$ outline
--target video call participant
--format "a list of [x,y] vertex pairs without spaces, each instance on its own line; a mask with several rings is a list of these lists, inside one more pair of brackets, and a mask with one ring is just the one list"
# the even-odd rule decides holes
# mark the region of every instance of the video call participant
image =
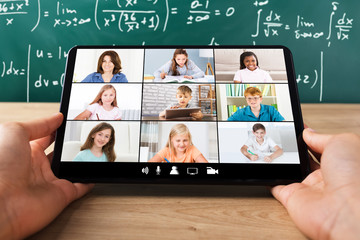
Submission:
[[278,121],[285,121],[284,117],[272,106],[266,105],[261,104],[262,100],[262,92],[258,88],[254,87],[248,87],[244,93],[245,98],[248,105],[244,108],[239,109],[231,116],[226,121],[273,121],[271,122]]
[[[270,163],[276,158],[282,155],[283,151],[270,137],[266,136],[266,130],[265,126],[259,123],[253,124],[252,130],[253,136],[250,136],[246,142],[241,148],[241,152],[251,161],[256,161],[262,159],[266,162]],[[273,148],[275,151],[272,153]]]
[[177,124],[173,126],[169,134],[169,137],[165,147],[161,150],[152,158],[148,161],[150,162],[187,163],[208,163],[208,162],[199,150],[193,145],[192,140],[191,134],[189,130],[185,124]]
[[[192,108],[193,106],[189,103],[192,98],[191,93],[192,95],[192,89],[189,87],[185,85],[183,85],[178,87],[176,96],[177,102],[178,103],[172,104],[169,106],[158,115],[161,117],[165,117],[165,113],[166,109],[170,109],[187,108]],[[202,112],[200,110],[199,112],[193,113],[191,113],[191,117],[195,118],[197,120],[201,120],[203,116]]]
[[95,98],[84,111],[74,118],[74,120],[121,120],[121,111],[117,104],[116,93],[116,89],[112,85],[108,84],[102,87],[99,92]]
[[115,83],[127,83],[128,81],[125,75],[126,74],[121,73],[122,66],[121,65],[121,61],[119,55],[114,51],[104,51],[106,52],[102,53],[98,60],[97,71],[88,75],[85,79],[80,82],[85,83],[110,83],[108,82]]
[[162,66],[156,71],[154,73],[155,78],[159,78],[163,79],[167,76],[165,75],[176,76],[181,76],[185,78],[191,79],[202,78],[206,75],[204,73],[192,60],[188,59],[188,55],[185,49],[176,49],[174,52],[173,57],[172,59]]
[[249,52],[245,52],[240,55],[240,70],[237,71],[234,76],[234,82],[237,83],[253,83],[255,82],[260,83],[273,82],[272,78],[268,72],[259,68],[259,64],[258,59],[255,53],[251,52],[247,51]]
[[115,141],[115,131],[113,127],[107,123],[103,122],[96,125],[90,132],[84,144],[81,146],[80,151],[76,156],[73,161],[101,162],[115,162],[116,156],[114,149]]

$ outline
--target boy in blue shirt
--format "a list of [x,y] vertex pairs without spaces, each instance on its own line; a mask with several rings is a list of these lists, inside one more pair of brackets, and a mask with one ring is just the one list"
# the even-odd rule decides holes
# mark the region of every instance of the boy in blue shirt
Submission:
[[231,116],[226,121],[272,121],[270,122],[277,121],[285,121],[284,117],[272,106],[266,105],[261,104],[262,100],[262,92],[258,88],[254,87],[249,87],[245,90],[244,95],[248,105],[246,108],[239,109]]

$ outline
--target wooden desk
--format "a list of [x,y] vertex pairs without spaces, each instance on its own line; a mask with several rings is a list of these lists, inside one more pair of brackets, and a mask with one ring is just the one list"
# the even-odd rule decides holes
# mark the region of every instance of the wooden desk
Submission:
[[[47,227],[30,238],[35,240],[48,239],[128,239],[219,239],[306,239],[298,230],[291,220],[286,211],[270,194],[266,187],[230,186],[191,186],[169,185],[152,185],[98,184],[93,191],[83,198],[73,203],[56,219]],[[305,122],[318,132],[329,133],[337,133],[345,131],[352,131],[360,134],[360,104],[302,104],[303,112]],[[0,122],[15,120],[20,121],[44,116],[56,112],[59,108],[59,104],[17,103],[0,103]]]

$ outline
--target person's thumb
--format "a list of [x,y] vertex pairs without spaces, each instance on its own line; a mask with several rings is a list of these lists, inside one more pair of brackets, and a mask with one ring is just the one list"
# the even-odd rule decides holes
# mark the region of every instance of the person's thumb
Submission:
[[324,150],[325,147],[329,141],[331,139],[332,135],[323,134],[319,134],[317,133],[313,130],[309,128],[306,128],[303,132],[303,138],[305,142],[312,151],[322,154]]

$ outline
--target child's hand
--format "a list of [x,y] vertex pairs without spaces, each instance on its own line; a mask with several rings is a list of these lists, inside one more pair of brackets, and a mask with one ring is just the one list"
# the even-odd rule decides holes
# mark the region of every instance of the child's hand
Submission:
[[180,105],[178,105],[170,107],[170,109],[176,109],[180,108]]
[[251,155],[249,159],[252,161],[255,161],[259,159],[259,157],[256,153],[255,155]]
[[194,79],[193,78],[192,76],[184,75],[184,78],[190,79]]
[[203,117],[203,115],[201,111],[199,111],[195,113],[192,113],[189,115],[197,120],[201,120]]
[[164,79],[167,74],[168,73],[163,72],[161,73],[160,74],[161,79]]
[[269,163],[272,162],[272,158],[269,156],[265,156],[264,159],[264,161]]

